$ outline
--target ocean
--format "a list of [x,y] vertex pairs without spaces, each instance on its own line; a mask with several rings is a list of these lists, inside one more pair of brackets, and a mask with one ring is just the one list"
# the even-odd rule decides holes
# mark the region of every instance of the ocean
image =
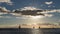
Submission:
[[60,28],[44,28],[36,29],[24,28],[19,28],[21,29],[15,28],[0,28],[0,34],[60,34]]

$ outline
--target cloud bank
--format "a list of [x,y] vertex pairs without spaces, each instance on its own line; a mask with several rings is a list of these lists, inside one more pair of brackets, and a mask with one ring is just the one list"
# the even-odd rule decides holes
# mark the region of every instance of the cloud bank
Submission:
[[13,1],[12,3],[11,0],[0,0],[0,3],[7,3],[8,5],[12,5]]
[[[56,12],[60,13],[60,9],[56,9],[58,10],[48,10],[40,12],[40,13],[44,14],[44,16],[42,15],[44,17],[51,17],[55,15],[51,13],[56,13]],[[25,8],[21,8],[21,10],[37,10],[37,8],[33,7],[23,7]],[[7,11],[7,13],[3,13],[3,11],[0,12],[0,15],[7,14],[8,16],[8,11],[5,7],[0,7],[2,10]],[[18,17],[18,18],[22,16],[21,14],[17,13],[9,13],[10,14],[13,16]],[[14,12],[16,10],[11,11]],[[23,16],[25,16],[24,14]],[[1,14],[1,12],[2,12],[2,13]]]

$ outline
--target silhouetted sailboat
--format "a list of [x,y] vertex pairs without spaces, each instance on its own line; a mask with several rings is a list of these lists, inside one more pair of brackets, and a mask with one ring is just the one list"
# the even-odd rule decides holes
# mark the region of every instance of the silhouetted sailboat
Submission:
[[18,28],[20,29],[21,27],[19,24]]
[[40,30],[40,25],[39,28]]
[[32,28],[35,29],[35,27]]

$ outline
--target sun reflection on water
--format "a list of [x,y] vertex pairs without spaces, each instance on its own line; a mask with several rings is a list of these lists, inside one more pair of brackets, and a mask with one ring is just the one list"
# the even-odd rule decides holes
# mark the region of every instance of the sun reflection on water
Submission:
[[32,29],[32,34],[43,34],[41,30],[39,29]]

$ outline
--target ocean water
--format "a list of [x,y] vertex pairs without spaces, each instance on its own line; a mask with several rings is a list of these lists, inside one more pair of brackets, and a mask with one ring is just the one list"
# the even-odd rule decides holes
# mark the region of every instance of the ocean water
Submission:
[[60,28],[45,28],[35,29],[23,28],[20,29],[16,28],[0,28],[0,34],[60,34]]

